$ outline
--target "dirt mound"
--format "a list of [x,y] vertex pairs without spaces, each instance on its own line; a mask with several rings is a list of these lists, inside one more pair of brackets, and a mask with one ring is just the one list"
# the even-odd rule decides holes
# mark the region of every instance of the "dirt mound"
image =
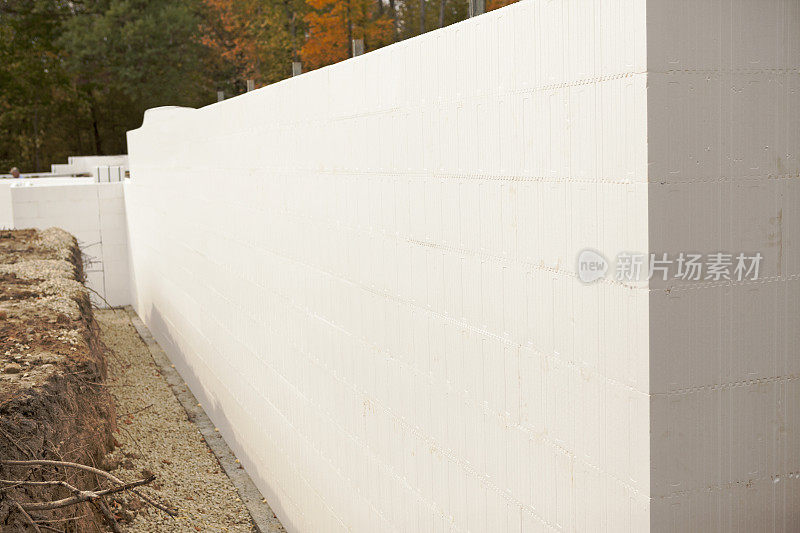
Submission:
[[[103,468],[105,455],[113,448],[114,408],[112,397],[105,388],[106,365],[87,291],[84,285],[80,252],[74,237],[59,229],[41,230],[0,231],[0,460],[46,459],[79,463]],[[63,486],[45,485],[5,486],[0,489],[0,531],[34,531],[14,502],[39,502],[68,497],[73,494]],[[90,503],[61,509],[29,514],[48,526],[47,531],[78,532],[105,531],[98,510]],[[68,471],[54,467],[19,467],[0,464],[0,479],[34,481],[62,480],[79,489],[89,490],[99,485],[93,474],[79,470]]]

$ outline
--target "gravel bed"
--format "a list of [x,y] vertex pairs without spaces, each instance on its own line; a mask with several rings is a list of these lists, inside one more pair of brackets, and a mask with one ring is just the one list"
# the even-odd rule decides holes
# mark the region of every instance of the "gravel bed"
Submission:
[[124,311],[98,310],[94,313],[101,330],[101,338],[111,352],[106,356],[109,369],[108,386],[116,401],[118,432],[114,435],[119,445],[109,459],[114,468],[114,474],[126,480],[133,480],[152,474],[157,476],[156,482],[141,491],[180,511],[176,520],[127,496],[120,497],[112,509],[120,517],[125,533],[182,532],[188,531],[249,533],[256,530],[249,514],[232,483],[222,469],[195,425],[190,421]]

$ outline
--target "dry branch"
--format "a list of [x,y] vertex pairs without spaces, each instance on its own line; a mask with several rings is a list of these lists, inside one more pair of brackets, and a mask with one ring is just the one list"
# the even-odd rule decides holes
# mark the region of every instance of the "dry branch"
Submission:
[[73,492],[79,492],[81,491],[64,481],[39,481],[17,480],[0,480],[0,485],[9,485],[0,490],[5,490],[19,486],[61,486]]
[[42,524],[38,524],[40,528],[41,528],[45,529],[49,531],[53,531],[57,533],[64,533],[64,532],[58,529]]
[[[150,505],[164,512],[173,518],[178,515],[175,511],[154,501],[134,488],[151,482],[154,478],[126,484],[122,480],[107,472],[90,466],[70,462],[38,459],[39,460],[0,460],[0,464],[12,466],[48,466],[72,468],[83,470],[106,478],[120,486],[114,488],[96,492],[88,491],[78,491],[83,494],[82,499],[53,507],[30,507],[30,510],[40,510],[53,509],[92,500],[91,494],[96,494],[100,496],[106,495],[129,490]],[[58,502],[46,502],[37,504],[23,504],[32,506],[51,505]],[[79,498],[79,494],[68,499]]]
[[41,530],[39,526],[32,518],[24,508],[19,502],[13,501],[14,505],[20,512],[29,524],[33,527],[36,532],[41,533]]
[[40,528],[41,528],[45,529],[49,531],[53,531],[57,533],[64,533],[64,532],[60,530],[53,527],[42,524],[38,524]]
[[123,533],[121,528],[119,524],[111,511],[104,501],[98,500],[93,502],[96,508],[99,510],[106,520],[113,533]]
[[148,484],[155,480],[155,476],[150,476],[149,478],[136,481],[112,488],[98,491],[79,491],[73,496],[54,501],[33,503],[20,503],[25,511],[38,511],[51,510],[78,504],[89,501],[93,501],[105,496],[130,490],[136,487]]

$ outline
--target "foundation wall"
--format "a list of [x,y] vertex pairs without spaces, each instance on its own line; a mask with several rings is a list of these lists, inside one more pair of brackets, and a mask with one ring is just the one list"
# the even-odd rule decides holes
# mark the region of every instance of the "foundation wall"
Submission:
[[592,2],[526,1],[420,37],[197,110],[173,108],[150,110],[141,129],[128,133],[132,179],[125,184],[135,306],[290,531],[647,531],[650,521],[649,293],[647,285],[629,286],[608,280],[585,286],[575,276],[577,252],[592,247],[612,256],[620,250],[648,250],[646,16],[643,2]]
[[[800,528],[800,312],[800,50],[800,2],[789,0],[720,2],[705,0],[684,3],[648,2],[648,69],[649,251],[657,253],[731,254],[730,279],[708,279],[706,270],[699,281],[650,281],[651,490],[653,526],[660,531],[793,531]],[[763,255],[758,278],[734,276],[738,254]]]
[[[131,301],[126,218],[122,183],[88,183],[83,179],[61,178],[57,181],[25,180],[13,185],[0,184],[0,202],[3,202],[4,190],[8,193],[6,197],[11,216],[5,215],[9,228],[20,229],[31,228],[43,230],[52,227],[62,228],[76,237],[84,257],[84,269],[93,302],[101,307],[130,305]],[[0,206],[0,228],[4,217],[4,210]]]

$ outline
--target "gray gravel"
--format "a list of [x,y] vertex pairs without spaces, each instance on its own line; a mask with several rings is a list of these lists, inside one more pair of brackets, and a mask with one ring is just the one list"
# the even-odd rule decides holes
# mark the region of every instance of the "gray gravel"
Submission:
[[101,328],[101,337],[112,353],[108,354],[109,375],[108,386],[115,398],[119,429],[115,436],[121,446],[112,454],[109,462],[115,467],[114,474],[128,481],[143,477],[151,472],[157,476],[156,484],[142,491],[179,510],[179,517],[174,519],[150,507],[142,507],[128,496],[120,497],[120,506],[114,506],[114,511],[130,523],[123,523],[123,531],[134,533],[202,531],[207,532],[234,532],[249,533],[254,530],[251,518],[233,485],[208,447],[197,427],[190,421],[124,311],[99,310],[94,313]]

